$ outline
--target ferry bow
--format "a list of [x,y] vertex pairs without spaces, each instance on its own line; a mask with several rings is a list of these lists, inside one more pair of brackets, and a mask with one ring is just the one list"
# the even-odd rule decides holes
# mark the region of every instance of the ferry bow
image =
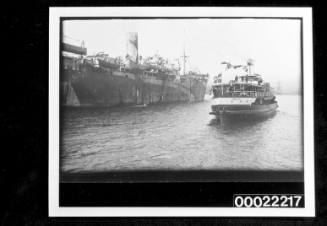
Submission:
[[[253,116],[257,117],[270,115],[274,113],[278,107],[275,95],[273,94],[273,90],[268,82],[264,82],[260,74],[250,74],[250,68],[253,63],[251,62],[245,67],[249,73],[240,76],[236,75],[234,80],[229,81],[229,83],[221,83],[221,74],[217,77],[215,83],[212,88],[214,99],[210,114],[212,114],[221,117],[246,117]],[[229,62],[226,67],[229,68],[233,67]],[[238,65],[234,67],[241,67]]]

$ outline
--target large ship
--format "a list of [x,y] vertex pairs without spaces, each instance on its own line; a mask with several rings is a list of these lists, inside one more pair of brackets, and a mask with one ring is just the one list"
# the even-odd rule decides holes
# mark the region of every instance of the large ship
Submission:
[[240,65],[233,66],[229,63],[223,62],[223,64],[228,64],[227,68],[235,67],[233,68],[241,67],[245,68],[247,73],[239,76],[237,74],[234,79],[224,84],[221,79],[221,74],[215,78],[215,82],[212,88],[214,99],[214,103],[211,107],[213,111],[210,114],[216,115],[220,119],[227,118],[232,119],[239,118],[268,116],[274,114],[278,106],[275,95],[273,94],[273,90],[268,82],[264,82],[261,75],[255,73],[251,74],[251,68],[252,62],[248,62],[246,66]]
[[125,58],[119,57],[114,58],[104,53],[99,53],[95,55],[87,55],[87,49],[83,46],[78,46],[65,43],[61,43],[61,99],[61,105],[68,106],[104,106],[127,105],[146,105],[158,103],[165,103],[183,101],[202,101],[204,98],[208,78],[208,74],[201,74],[197,72],[185,72],[185,67],[186,57],[184,52],[183,61],[184,65],[183,69],[184,73],[181,73],[181,67],[171,63],[157,54],[154,56],[143,59],[138,54],[138,34],[134,32],[128,33],[127,44],[127,54]]

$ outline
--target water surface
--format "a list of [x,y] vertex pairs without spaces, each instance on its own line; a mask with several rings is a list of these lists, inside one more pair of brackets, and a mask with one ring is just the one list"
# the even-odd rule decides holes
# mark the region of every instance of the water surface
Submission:
[[61,112],[61,171],[66,172],[91,172],[125,170],[146,170],[150,169],[161,170],[203,169],[224,170],[303,170],[302,120],[301,97],[292,95],[277,96],[279,108],[274,116],[258,120],[249,120],[225,123],[217,123],[214,116],[209,115],[212,99],[207,96],[204,102],[194,103],[182,103],[158,105],[143,107],[89,108],[64,108]]

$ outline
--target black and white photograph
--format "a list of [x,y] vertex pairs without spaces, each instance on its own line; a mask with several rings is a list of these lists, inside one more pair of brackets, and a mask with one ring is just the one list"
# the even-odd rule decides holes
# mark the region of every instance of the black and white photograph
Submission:
[[[260,10],[253,8],[136,8],[81,8],[50,8],[50,45],[49,134],[50,138],[49,169],[49,197],[55,192],[53,214],[65,215],[64,208],[75,209],[70,201],[61,201],[77,192],[74,186],[82,184],[92,184],[97,187],[130,184],[154,183],[159,186],[174,183],[229,182],[271,183],[270,190],[256,190],[252,187],[233,193],[227,206],[218,205],[210,210],[193,210],[195,214],[215,216],[244,216],[247,207],[263,216],[302,216],[314,214],[313,159],[312,57],[311,10],[304,8],[264,8]],[[87,214],[95,216],[124,215],[123,210],[107,213],[104,208],[98,213],[93,210],[82,212],[71,210],[71,216]],[[155,206],[152,215],[193,215],[173,209],[165,213],[155,212],[160,205]],[[232,213],[222,207],[234,207]],[[145,214],[140,209],[132,214]],[[90,209],[97,207],[85,202]]]

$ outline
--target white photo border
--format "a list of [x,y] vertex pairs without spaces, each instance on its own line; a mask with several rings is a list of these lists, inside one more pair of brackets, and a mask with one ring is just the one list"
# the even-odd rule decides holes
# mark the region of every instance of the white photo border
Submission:
[[[232,216],[230,217],[243,216],[263,217],[270,216],[315,217],[314,160],[314,135],[313,102],[313,50],[312,27],[312,8],[308,7],[191,7],[50,7],[49,10],[49,160],[48,185],[49,217],[77,216],[102,217],[114,217],[127,216],[132,217],[149,216]],[[227,208],[221,207],[59,207],[59,106],[59,61],[60,51],[59,47],[60,41],[60,18],[62,17],[136,17],[213,17],[217,18],[222,17],[235,17],[286,18],[298,18],[302,19],[302,48],[303,101],[303,127],[304,149],[304,186],[305,208],[239,208],[231,207]]]

